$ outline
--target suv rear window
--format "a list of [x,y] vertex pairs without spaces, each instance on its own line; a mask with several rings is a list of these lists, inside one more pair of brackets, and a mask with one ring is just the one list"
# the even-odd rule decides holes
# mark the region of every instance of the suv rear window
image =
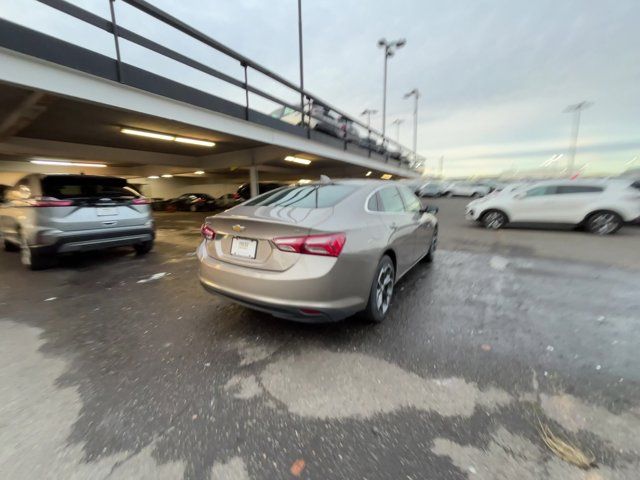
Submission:
[[356,188],[353,186],[332,184],[334,185],[309,185],[289,187],[283,188],[267,193],[245,203],[246,206],[261,206],[311,208],[323,208],[333,206],[353,192]]
[[87,198],[100,198],[104,197],[113,198],[136,198],[142,196],[135,189],[128,185],[125,179],[114,177],[84,176],[64,175],[66,176],[47,176],[42,179],[42,185],[43,195],[60,199]]

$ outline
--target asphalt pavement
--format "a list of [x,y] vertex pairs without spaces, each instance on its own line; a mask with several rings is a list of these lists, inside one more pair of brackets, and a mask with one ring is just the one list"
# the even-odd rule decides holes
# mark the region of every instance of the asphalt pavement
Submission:
[[[23,479],[334,479],[637,479],[640,468],[640,313],[638,230],[628,229],[608,239],[571,231],[508,230],[491,233],[464,223],[461,199],[439,199],[442,242],[433,264],[420,264],[399,283],[390,315],[382,325],[369,325],[357,319],[326,325],[295,324],[257,313],[206,293],[197,282],[195,253],[202,214],[159,214],[156,250],[140,258],[127,248],[64,258],[56,268],[38,272],[24,271],[16,254],[0,253],[0,478]],[[552,452],[542,439],[541,426],[591,456],[595,466],[583,470]]]

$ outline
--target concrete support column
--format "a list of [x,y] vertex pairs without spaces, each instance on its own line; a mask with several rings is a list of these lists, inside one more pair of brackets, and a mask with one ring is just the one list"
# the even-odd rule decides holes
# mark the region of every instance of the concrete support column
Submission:
[[249,166],[250,182],[250,193],[252,198],[258,195],[259,191],[258,186],[258,171],[256,166],[251,166],[250,168]]

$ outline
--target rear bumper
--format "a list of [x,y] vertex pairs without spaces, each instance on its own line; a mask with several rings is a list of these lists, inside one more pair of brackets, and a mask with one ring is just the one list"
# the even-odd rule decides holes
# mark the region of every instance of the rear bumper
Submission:
[[[286,272],[269,272],[228,264],[208,256],[202,243],[198,249],[199,269],[199,279],[203,287],[208,291],[222,296],[247,307],[289,320],[310,323],[319,323],[339,321],[355,314],[365,308],[366,304],[365,300],[354,294],[350,295],[345,289],[331,288],[335,282],[335,270],[331,268],[309,268],[300,262]],[[307,260],[316,261],[330,259],[316,257]],[[314,272],[317,276],[309,276],[310,271]],[[303,277],[300,273],[308,275]]]
[[153,228],[144,227],[140,228],[132,228],[82,232],[64,232],[49,234],[45,231],[42,235],[46,241],[40,244],[32,245],[32,250],[41,254],[50,254],[67,253],[97,250],[121,246],[133,245],[154,240],[155,236],[155,232]]

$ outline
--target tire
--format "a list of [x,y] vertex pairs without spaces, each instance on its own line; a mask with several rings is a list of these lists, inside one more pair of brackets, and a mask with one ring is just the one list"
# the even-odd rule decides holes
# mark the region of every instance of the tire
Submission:
[[447,198],[451,198],[453,197],[453,193],[451,192],[447,192],[443,195],[446,196]]
[[489,210],[483,213],[481,217],[481,222],[486,229],[496,230],[502,228],[508,224],[508,218],[505,213],[499,210]]
[[20,260],[23,266],[31,270],[41,270],[50,267],[52,263],[52,258],[49,256],[45,256],[31,248],[23,237],[21,237],[21,243],[19,248],[20,252]]
[[15,252],[20,250],[20,246],[6,239],[4,239],[4,247],[5,251],[11,252]]
[[431,244],[427,253],[423,259],[424,262],[428,263],[432,263],[434,259],[435,253],[437,249],[438,239],[438,229],[436,228],[433,235]]
[[384,255],[380,261],[373,279],[367,306],[363,313],[365,319],[372,323],[379,323],[383,321],[387,314],[392,300],[395,278],[395,268],[391,259],[388,255]]
[[135,250],[137,255],[144,255],[150,252],[153,248],[154,243],[153,240],[149,240],[151,241],[147,241],[137,244],[135,244],[134,247]]
[[589,215],[585,223],[585,227],[588,232],[598,235],[609,235],[617,232],[623,225],[623,219],[617,213],[609,211],[598,211]]

